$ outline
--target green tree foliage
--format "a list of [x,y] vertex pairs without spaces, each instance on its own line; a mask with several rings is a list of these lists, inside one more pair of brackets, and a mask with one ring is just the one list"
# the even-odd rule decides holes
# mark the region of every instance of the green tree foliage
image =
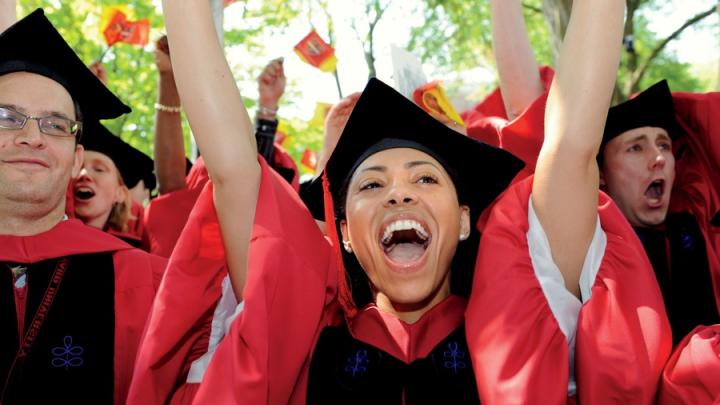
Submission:
[[[494,58],[492,48],[492,27],[490,17],[490,6],[488,1],[472,2],[461,0],[425,0],[423,10],[425,24],[413,28],[409,48],[426,62],[433,64],[442,72],[461,71],[481,66],[494,68]],[[529,35],[539,63],[544,64],[551,64],[553,51],[549,38],[549,32],[543,14],[541,0],[527,0],[523,2]]]
[[[620,93],[620,101],[630,94],[646,88],[660,80],[667,79],[671,89],[682,91],[708,91],[707,84],[692,74],[692,68],[689,64],[679,62],[676,55],[667,49],[653,58],[651,66],[637,83],[632,83],[633,77],[632,63],[629,59],[633,56],[626,49],[623,53],[620,71],[618,77],[618,85]],[[636,16],[634,25],[635,39],[634,49],[638,60],[647,60],[652,52],[658,40],[655,34],[647,29],[648,22],[645,16]]]
[[[494,68],[489,1],[471,2],[464,0],[417,0],[412,3],[423,16],[423,24],[412,29],[408,47],[424,61],[434,65],[440,74],[455,72],[478,67]],[[367,12],[349,21],[334,21],[328,10],[328,0],[239,0],[225,10],[241,13],[240,24],[225,23],[224,42],[227,49],[239,48],[247,55],[262,55],[267,47],[264,41],[270,35],[283,32],[293,21],[306,20],[324,35],[341,25],[352,26],[364,45],[365,58],[372,76],[375,61],[372,29],[392,3],[385,0],[354,0]],[[108,76],[108,86],[134,109],[131,114],[106,123],[111,130],[146,153],[151,154],[157,83],[152,44],[145,48],[119,43],[105,54],[103,60]],[[645,11],[681,7],[680,3],[665,2],[658,0],[627,0],[633,23],[625,29],[634,35],[635,55],[624,54],[618,82],[619,99],[662,78],[669,78],[673,90],[709,91],[710,80],[700,80],[691,74],[691,67],[682,63],[662,43],[679,37],[660,38],[648,29]],[[103,9],[115,5],[123,5],[129,10],[131,19],[148,18],[152,27],[151,42],[159,37],[164,25],[157,0],[24,0],[19,2],[20,17],[39,7],[44,8],[48,16],[84,61],[89,64],[98,59],[107,48],[101,34],[100,21]],[[572,0],[523,0],[529,35],[539,63],[552,65],[558,41],[551,39],[563,32],[562,21]],[[299,119],[287,119],[288,150],[298,163],[306,147],[318,151],[322,144],[322,128],[313,127]],[[242,90],[252,88],[265,60],[249,57],[230,65]],[[290,81],[283,102],[286,106],[301,98]],[[189,154],[190,133],[185,122],[186,148]],[[246,97],[246,105],[251,109],[256,105],[254,100]],[[649,66],[641,76],[637,73],[646,61]],[[706,10],[698,10],[698,15],[705,15]]]
[[[147,154],[152,155],[152,150],[155,114],[154,107],[157,97],[157,81],[152,42],[164,32],[164,23],[161,11],[152,0],[117,0],[113,1],[79,0],[68,1],[38,0],[24,0],[19,2],[19,18],[38,8],[43,8],[45,13],[84,62],[89,65],[101,57],[108,76],[108,87],[133,109],[131,113],[117,119],[103,122],[111,131]],[[279,0],[266,0],[252,7],[246,2],[240,2],[230,7],[243,7],[243,29],[234,28],[227,30],[224,37],[226,48],[241,45],[251,52],[260,50],[263,45],[257,38],[268,29],[280,29],[297,16],[298,10]],[[129,11],[128,18],[132,20],[144,18],[149,19],[151,27],[151,42],[146,48],[117,42],[109,51],[101,32],[101,21],[103,10],[119,4]],[[239,80],[254,80],[262,67],[245,65],[233,67]],[[184,121],[186,152],[190,153],[190,131],[186,121]],[[245,99],[249,108],[254,107],[254,100]]]
[[[424,60],[446,71],[459,71],[480,66],[493,67],[493,61],[489,3],[458,0],[425,0],[424,14],[426,23],[413,29],[410,47]],[[616,101],[621,101],[630,94],[644,88],[662,78],[668,78],[673,89],[683,91],[711,91],[707,82],[694,77],[690,65],[679,62],[676,55],[669,51],[665,45],[677,39],[684,29],[695,26],[713,13],[715,5],[706,10],[700,10],[668,38],[662,38],[648,29],[646,12],[662,10],[669,13],[682,6],[682,2],[666,2],[658,0],[628,0],[628,14],[632,19],[626,26],[626,35],[633,35],[636,55],[625,53],[620,70]],[[523,4],[531,43],[539,63],[552,65],[557,46],[562,38],[572,0],[524,0]]]
[[[104,54],[103,61],[108,77],[108,87],[133,109],[132,113],[111,121],[104,122],[109,129],[137,148],[151,154],[157,77],[154,65],[154,58],[150,48],[146,50],[136,46],[118,43]],[[42,7],[49,18],[80,57],[88,65],[97,60],[107,49],[100,27],[103,8],[121,4],[125,5],[131,13],[130,19],[149,18],[152,28],[163,27],[162,16],[150,0],[135,0],[119,2],[101,2],[86,0],[77,0],[70,2],[50,2],[46,0],[25,0],[20,3],[20,16],[24,16],[36,8]]]
[[643,89],[662,78],[668,78],[672,89],[686,91],[705,91],[709,90],[701,81],[694,77],[689,65],[680,63],[675,55],[667,49],[667,45],[681,36],[684,31],[691,27],[700,29],[706,28],[702,23],[707,17],[716,14],[717,7],[714,3],[704,10],[694,10],[698,12],[684,22],[666,37],[660,37],[648,30],[648,22],[645,12],[649,10],[671,12],[676,11],[678,6],[672,6],[666,3],[652,0],[628,0],[628,17],[625,24],[624,34],[626,39],[633,38],[633,47],[627,47],[624,55],[614,101],[622,101],[630,95]]

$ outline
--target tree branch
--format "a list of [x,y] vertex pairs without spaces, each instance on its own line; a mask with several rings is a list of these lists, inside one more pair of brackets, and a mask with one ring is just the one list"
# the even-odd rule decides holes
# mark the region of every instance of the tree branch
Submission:
[[641,79],[643,78],[652,62],[672,40],[676,39],[684,30],[708,17],[709,16],[714,14],[717,10],[717,5],[713,5],[711,8],[694,16],[688,20],[671,34],[659,43],[657,45],[653,50],[650,55],[643,63],[637,73],[633,74],[633,78],[631,84],[631,93],[637,91],[637,87]]
[[[390,6],[389,2],[384,6],[382,6],[380,0],[374,0],[372,7],[375,12],[374,18],[368,21],[368,32],[366,38],[367,45],[365,48],[365,56],[369,71],[369,78],[376,77],[375,59],[374,52],[374,31],[377,25],[382,18],[385,12]],[[371,4],[367,2],[366,10],[370,10]]]
[[384,5],[386,6],[381,6],[379,2],[377,3],[376,4],[376,14],[375,23],[376,23],[382,18],[384,14],[390,6],[390,2]]
[[522,6],[524,8],[535,13],[542,14],[543,10],[539,7],[534,6],[526,3],[523,3]]

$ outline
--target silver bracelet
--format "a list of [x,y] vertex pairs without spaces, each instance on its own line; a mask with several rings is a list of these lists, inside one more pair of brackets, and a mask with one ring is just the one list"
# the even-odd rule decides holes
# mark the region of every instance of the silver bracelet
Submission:
[[272,108],[266,107],[262,105],[258,105],[258,109],[257,113],[260,114],[268,116],[276,116],[278,109],[279,108]]

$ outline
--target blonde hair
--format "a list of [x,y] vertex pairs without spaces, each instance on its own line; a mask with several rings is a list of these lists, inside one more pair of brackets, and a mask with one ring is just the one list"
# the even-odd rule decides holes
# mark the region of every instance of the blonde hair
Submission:
[[135,219],[132,214],[132,200],[128,188],[124,183],[118,169],[117,173],[118,181],[123,191],[124,197],[123,201],[118,202],[113,205],[105,227],[108,229],[118,232],[125,233],[128,231],[128,224],[130,220]]

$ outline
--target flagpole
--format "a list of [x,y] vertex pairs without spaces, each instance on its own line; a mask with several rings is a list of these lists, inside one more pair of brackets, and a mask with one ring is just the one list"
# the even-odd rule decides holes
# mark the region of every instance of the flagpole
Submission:
[[341,87],[339,78],[339,74],[337,68],[333,71],[333,75],[334,75],[338,93],[340,99],[344,98],[343,97],[343,95]]
[[98,63],[102,63],[104,58],[108,52],[112,47],[111,45],[110,45],[106,47],[101,54],[97,59],[97,61]]

